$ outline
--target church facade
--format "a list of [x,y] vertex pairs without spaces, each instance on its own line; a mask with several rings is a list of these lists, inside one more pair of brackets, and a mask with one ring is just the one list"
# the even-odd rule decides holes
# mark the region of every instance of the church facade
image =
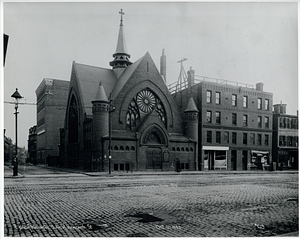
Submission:
[[130,55],[126,49],[122,11],[116,51],[110,64],[111,69],[80,64],[73,61],[64,127],[60,131],[60,162],[63,167],[78,168],[84,170],[103,171],[107,172],[116,171],[159,171],[198,170],[198,110],[192,97],[186,104],[184,112],[180,112],[165,83],[165,57],[163,53],[161,60],[160,73],[148,52],[135,62],[130,62]]

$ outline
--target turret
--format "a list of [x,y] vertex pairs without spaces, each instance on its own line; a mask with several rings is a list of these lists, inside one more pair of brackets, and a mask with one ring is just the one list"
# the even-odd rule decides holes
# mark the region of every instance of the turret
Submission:
[[118,38],[116,52],[113,54],[114,60],[110,62],[110,66],[112,66],[116,77],[117,77],[117,80],[123,72],[127,67],[128,66],[132,64],[133,63],[129,61],[130,55],[128,54],[126,44],[123,25],[123,17],[124,13],[121,8],[121,11],[119,12],[121,15],[120,25]]
[[193,98],[190,98],[190,99],[184,112],[185,118],[185,136],[193,140],[198,140],[198,112],[199,112],[197,108]]
[[95,99],[92,101],[93,109],[92,107],[93,119],[93,151],[97,154],[93,156],[97,158],[101,156],[102,146],[102,138],[103,136],[107,136],[109,133],[109,113],[108,115],[109,102],[106,95],[104,88],[100,82]]

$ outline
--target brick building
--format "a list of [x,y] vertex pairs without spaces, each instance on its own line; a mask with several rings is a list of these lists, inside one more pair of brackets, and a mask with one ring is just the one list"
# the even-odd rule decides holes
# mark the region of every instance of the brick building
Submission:
[[253,86],[238,83],[208,78],[195,79],[195,72],[191,69],[188,73],[187,82],[173,89],[172,94],[177,104],[180,108],[182,115],[184,112],[184,106],[191,97],[195,100],[196,105],[199,110],[198,144],[199,160],[199,170],[213,170],[217,169],[232,170],[241,170],[262,169],[262,162],[266,165],[271,165],[272,133],[272,105],[273,97],[272,93],[264,92],[262,83],[257,83],[255,90]]
[[277,169],[298,169],[298,144],[299,146],[298,139],[298,115],[292,115],[286,114],[286,104],[274,104],[273,125],[273,137],[272,144],[273,156],[273,160],[277,165]]
[[37,138],[36,152],[37,156],[37,162],[43,164],[56,165],[59,154],[59,148],[60,128],[63,127],[66,107],[69,86],[69,82],[61,80],[51,79],[45,78],[40,84],[36,90],[37,102],[37,126],[36,130]]
[[12,141],[9,137],[5,136],[6,129],[4,129],[4,162],[11,162],[14,156],[13,151],[14,153],[13,149],[13,145]]
[[180,115],[176,105],[165,83],[165,55],[161,56],[161,71],[159,72],[148,52],[138,60],[132,63],[125,44],[124,26],[121,13],[121,18],[116,51],[113,55],[113,59],[110,63],[111,69],[80,64],[73,62],[68,100],[65,118],[65,126],[61,129],[60,148],[60,157],[65,167],[79,168],[87,170],[108,171],[136,171],[155,170],[164,171],[180,169],[185,170],[194,170],[198,168],[197,162],[198,112],[193,99],[186,102],[184,115]]
[[28,142],[28,158],[27,160],[32,163],[35,164],[37,163],[37,126],[35,125],[29,129]]

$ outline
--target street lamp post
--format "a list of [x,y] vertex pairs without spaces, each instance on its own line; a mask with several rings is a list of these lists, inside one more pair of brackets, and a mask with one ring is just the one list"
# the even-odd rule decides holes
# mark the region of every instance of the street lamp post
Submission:
[[21,98],[23,98],[18,91],[17,87],[16,90],[11,96],[13,99],[14,97],[15,105],[15,138],[15,157],[13,163],[13,176],[18,176],[18,156],[17,135],[17,116],[19,112],[17,111],[18,109],[18,103]]
[[111,104],[113,101],[111,98],[111,94],[110,93],[109,100],[109,112],[108,110],[109,114],[109,174],[111,174],[111,148],[112,132],[112,126],[111,117],[111,113],[115,111],[115,107],[112,107]]

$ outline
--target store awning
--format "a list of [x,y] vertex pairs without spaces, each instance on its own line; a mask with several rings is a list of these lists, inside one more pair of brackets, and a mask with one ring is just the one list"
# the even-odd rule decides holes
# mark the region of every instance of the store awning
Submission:
[[226,150],[224,151],[229,150],[229,147],[214,146],[203,146],[202,149],[205,150]]
[[251,152],[252,154],[256,154],[258,156],[262,156],[266,155],[270,153],[269,151],[260,151],[252,150]]

